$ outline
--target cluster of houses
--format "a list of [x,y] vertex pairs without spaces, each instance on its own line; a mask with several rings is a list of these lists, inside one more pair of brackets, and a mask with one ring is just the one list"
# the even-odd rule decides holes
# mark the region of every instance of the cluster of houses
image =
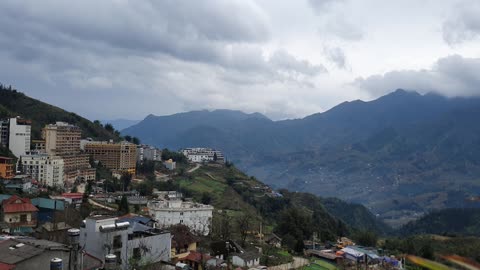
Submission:
[[330,242],[325,245],[317,242],[308,240],[304,241],[305,250],[305,254],[311,257],[315,257],[331,263],[345,267],[357,267],[361,265],[373,266],[385,268],[393,268],[402,269],[404,264],[404,258],[396,258],[393,256],[387,256],[383,254],[383,250],[371,247],[367,247],[356,245],[352,240],[345,237],[341,237],[335,242]]
[[67,193],[49,198],[23,198],[16,195],[0,195],[1,205],[0,211],[1,219],[0,225],[3,235],[0,235],[0,268],[5,269],[29,269],[33,267],[47,268],[52,263],[61,264],[63,268],[57,269],[99,269],[114,265],[114,269],[131,269],[139,265],[156,265],[173,269],[197,270],[214,269],[226,269],[228,264],[240,267],[250,268],[260,265],[260,250],[245,250],[233,241],[211,242],[210,250],[198,249],[200,238],[209,234],[212,220],[213,207],[184,199],[181,193],[174,191],[156,191],[157,199],[148,203],[148,215],[129,214],[121,216],[116,216],[101,214],[88,216],[76,228],[69,225],[66,221],[55,221],[55,214],[66,210],[70,204],[74,204],[81,200],[80,193]]

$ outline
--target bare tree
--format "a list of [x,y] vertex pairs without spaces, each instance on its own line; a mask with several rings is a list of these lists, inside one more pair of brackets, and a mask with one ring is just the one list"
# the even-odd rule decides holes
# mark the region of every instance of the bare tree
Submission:
[[244,247],[246,242],[246,239],[250,230],[252,224],[252,220],[251,216],[246,213],[243,213],[236,218],[236,223],[238,230],[240,234],[241,239],[241,243],[242,247]]

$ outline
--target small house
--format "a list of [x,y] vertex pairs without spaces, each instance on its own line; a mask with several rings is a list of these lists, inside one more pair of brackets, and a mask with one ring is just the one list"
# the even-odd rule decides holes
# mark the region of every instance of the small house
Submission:
[[256,251],[251,250],[253,251],[245,251],[242,253],[237,253],[233,254],[232,259],[232,261],[233,265],[241,267],[252,267],[257,266],[260,264],[260,260],[261,254]]

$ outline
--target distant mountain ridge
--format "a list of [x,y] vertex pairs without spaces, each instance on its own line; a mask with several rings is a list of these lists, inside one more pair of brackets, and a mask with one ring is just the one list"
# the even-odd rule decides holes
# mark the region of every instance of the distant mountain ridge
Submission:
[[100,120],[100,121],[103,125],[107,124],[111,124],[116,130],[122,130],[134,125],[140,122],[141,120],[120,119],[119,119],[115,119],[111,120]]
[[333,196],[367,205],[372,211],[393,225],[405,223],[414,217],[432,209],[469,206],[464,197],[480,194],[480,137],[480,98],[448,98],[433,94],[420,95],[414,91],[398,90],[370,102],[357,101],[345,102],[323,113],[314,114],[301,119],[276,121],[254,114],[246,114],[236,111],[200,111],[164,116],[149,116],[138,124],[126,129],[122,133],[139,137],[143,142],[173,149],[195,146],[215,147],[224,151],[228,159],[233,160],[237,166],[254,175],[268,184],[278,187],[286,187],[291,190],[308,191],[326,197]]

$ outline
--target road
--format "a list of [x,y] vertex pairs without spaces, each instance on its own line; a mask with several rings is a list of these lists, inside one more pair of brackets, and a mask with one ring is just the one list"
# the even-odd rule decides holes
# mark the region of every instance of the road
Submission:
[[191,173],[200,168],[202,166],[199,164],[195,164],[197,165],[193,168],[187,171],[189,173]]
[[293,257],[294,261],[291,263],[284,264],[275,266],[268,267],[268,270],[280,270],[297,269],[302,267],[308,264],[309,262],[309,260],[301,257]]
[[117,209],[112,208],[101,204],[94,201],[95,200],[89,199],[88,198],[88,202],[91,204],[104,209],[111,211],[117,211]]

